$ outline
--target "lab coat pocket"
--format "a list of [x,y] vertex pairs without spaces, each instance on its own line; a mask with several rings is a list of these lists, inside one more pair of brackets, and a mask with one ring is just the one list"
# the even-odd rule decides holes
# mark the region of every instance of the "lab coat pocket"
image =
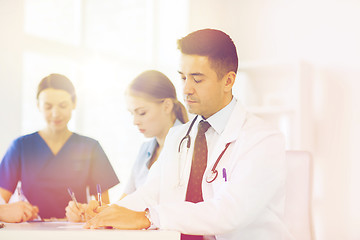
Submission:
[[221,165],[221,167],[219,163],[218,170],[212,172],[211,169],[205,172],[204,176],[204,180],[202,185],[203,189],[203,194],[205,198],[211,198],[215,195],[222,189],[228,185],[229,176],[228,171],[225,165]]

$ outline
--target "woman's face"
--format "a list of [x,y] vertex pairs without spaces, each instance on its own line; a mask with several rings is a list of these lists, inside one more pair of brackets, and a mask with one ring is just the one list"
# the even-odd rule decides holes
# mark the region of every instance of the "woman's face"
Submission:
[[59,131],[67,129],[67,125],[71,118],[72,112],[75,107],[75,102],[74,104],[69,93],[63,90],[57,89],[49,88],[40,92],[38,99],[38,107],[41,113],[42,113],[47,124],[47,127],[54,131]]
[[144,134],[145,137],[160,137],[167,133],[170,119],[171,119],[169,111],[165,108],[164,102],[155,102],[147,100],[147,99],[130,95],[126,96],[127,107],[129,111],[133,117],[133,124],[138,127],[139,131]]

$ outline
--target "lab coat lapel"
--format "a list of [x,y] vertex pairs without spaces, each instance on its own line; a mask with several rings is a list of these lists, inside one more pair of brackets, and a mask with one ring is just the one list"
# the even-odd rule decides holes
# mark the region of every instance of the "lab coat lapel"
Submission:
[[216,145],[212,155],[208,160],[208,163],[206,171],[210,171],[212,167],[221,153],[225,148],[226,144],[230,142],[231,143],[235,141],[239,136],[242,128],[245,122],[246,116],[246,112],[241,104],[238,100],[228,122]]

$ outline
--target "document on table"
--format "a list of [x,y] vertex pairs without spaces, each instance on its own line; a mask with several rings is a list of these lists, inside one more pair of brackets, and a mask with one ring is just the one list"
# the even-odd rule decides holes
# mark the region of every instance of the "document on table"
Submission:
[[83,229],[83,227],[85,223],[68,223],[68,224],[57,226],[58,229]]
[[54,221],[49,221],[51,222],[32,222],[12,223],[4,223],[4,228],[7,229],[17,229],[30,230],[28,229],[35,230],[42,230],[71,229],[83,229],[84,223],[63,222],[63,221],[58,222]]

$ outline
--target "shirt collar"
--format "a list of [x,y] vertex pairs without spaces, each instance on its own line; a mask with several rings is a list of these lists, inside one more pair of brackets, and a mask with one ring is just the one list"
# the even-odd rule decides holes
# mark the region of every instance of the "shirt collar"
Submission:
[[182,124],[182,122],[178,119],[176,119],[173,126],[177,126]]
[[212,128],[219,134],[220,134],[224,131],[226,124],[228,121],[232,112],[235,107],[237,100],[233,97],[230,103],[220,110],[208,118],[206,121],[208,121]]

